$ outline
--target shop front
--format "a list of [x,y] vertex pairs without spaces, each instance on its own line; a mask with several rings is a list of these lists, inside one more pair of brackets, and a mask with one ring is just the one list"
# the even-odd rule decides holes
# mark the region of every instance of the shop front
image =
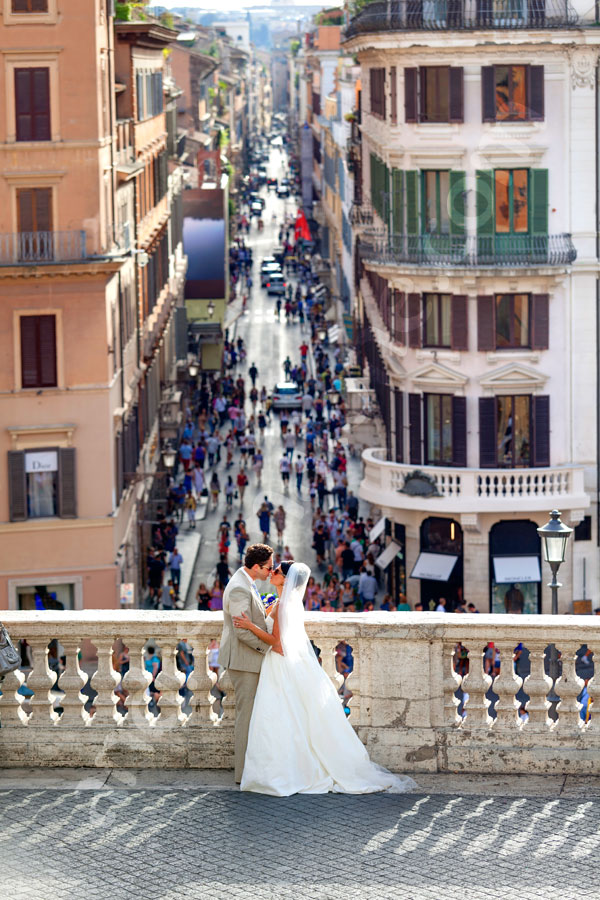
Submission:
[[446,611],[453,611],[463,600],[463,535],[461,527],[455,520],[437,517],[429,517],[422,522],[420,529],[420,553],[409,577],[421,580],[421,601],[425,610],[434,609],[438,606],[440,599],[444,598]]
[[490,612],[495,613],[530,614],[541,613],[541,583],[540,542],[536,523],[527,520],[499,521],[490,530],[489,542],[490,564]]

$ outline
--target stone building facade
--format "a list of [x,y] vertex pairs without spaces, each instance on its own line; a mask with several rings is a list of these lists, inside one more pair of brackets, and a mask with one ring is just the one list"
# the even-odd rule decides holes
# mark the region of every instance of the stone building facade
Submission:
[[361,496],[382,509],[392,547],[388,555],[390,586],[413,604],[474,602],[480,611],[549,612],[547,573],[536,531],[555,506],[576,530],[561,575],[560,610],[571,612],[573,600],[589,599],[598,606],[598,530],[597,523],[598,445],[597,235],[598,159],[596,142],[598,41],[584,3],[575,9],[547,1],[543,7],[441,3],[430,9],[427,4],[374,3],[349,23],[345,49],[357,54],[361,67],[362,103],[359,146],[363,202],[355,217],[360,345],[385,424],[387,447],[366,451]]

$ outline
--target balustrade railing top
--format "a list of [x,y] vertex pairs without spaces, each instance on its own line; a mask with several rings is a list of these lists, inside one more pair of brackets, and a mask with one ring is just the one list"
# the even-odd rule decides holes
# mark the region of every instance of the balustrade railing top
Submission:
[[71,231],[28,231],[0,234],[0,266],[25,265],[70,262],[80,261],[88,258],[86,243],[86,233],[81,229]]
[[533,29],[570,28],[594,22],[580,22],[578,14],[567,0],[380,0],[367,5],[359,14],[352,18],[345,32],[345,39],[349,40],[357,35],[382,31],[406,31],[417,30],[440,31],[460,30]]
[[[597,764],[600,736],[599,720],[591,711],[594,692],[594,653],[600,651],[600,621],[595,616],[471,615],[378,612],[357,614],[306,614],[306,628],[334,685],[342,689],[353,725],[377,761],[396,770],[461,770],[475,772],[592,772]],[[0,686],[0,752],[5,766],[111,766],[229,768],[232,760],[235,695],[227,673],[216,675],[210,641],[219,640],[222,623],[221,613],[120,611],[105,610],[74,612],[3,612],[2,618],[14,640],[26,641],[24,668],[8,675]],[[352,674],[345,680],[336,664],[339,641],[350,643],[354,662]],[[154,678],[145,668],[146,649],[151,643],[162,664]],[[182,641],[193,656],[193,665],[183,672],[177,663]],[[128,667],[115,654],[124,646],[128,648]]]

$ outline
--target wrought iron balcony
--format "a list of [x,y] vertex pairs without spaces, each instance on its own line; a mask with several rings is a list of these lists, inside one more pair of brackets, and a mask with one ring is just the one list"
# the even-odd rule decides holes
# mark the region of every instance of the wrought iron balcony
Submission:
[[577,253],[569,234],[543,235],[521,235],[465,236],[428,234],[422,235],[388,235],[383,232],[371,232],[362,237],[359,244],[362,261],[390,264],[424,265],[438,267],[496,267],[563,266],[571,263],[575,260]]
[[384,31],[439,30],[538,29],[574,27],[579,23],[579,17],[567,0],[379,0],[370,4],[351,20],[345,32],[346,40],[362,34]]
[[86,246],[86,233],[81,229],[71,231],[28,231],[0,234],[0,265],[5,266],[71,262],[80,261],[88,258]]

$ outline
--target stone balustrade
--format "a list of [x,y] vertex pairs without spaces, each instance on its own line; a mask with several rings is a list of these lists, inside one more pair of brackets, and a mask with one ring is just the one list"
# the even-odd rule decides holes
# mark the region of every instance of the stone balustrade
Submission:
[[[525,502],[527,510],[545,512],[554,507],[564,510],[588,508],[589,500],[584,488],[584,466],[567,466],[488,469],[430,465],[420,466],[387,461],[385,449],[377,448],[363,451],[364,475],[360,490],[361,497],[376,505],[389,508],[426,510],[433,513],[457,514],[462,513],[514,513],[516,503]],[[432,485],[430,494],[405,492],[405,478],[417,471],[421,472]]]
[[[579,698],[586,682],[590,697],[594,696],[592,652],[600,645],[600,619],[590,616],[512,616],[399,613],[332,614],[308,613],[306,630],[320,651],[323,667],[336,686],[344,683],[335,663],[336,645],[346,639],[353,649],[354,669],[348,679],[350,719],[374,760],[396,771],[457,771],[491,773],[591,773],[597,770],[600,746],[600,713],[582,716]],[[161,612],[103,610],[75,612],[3,612],[2,617],[14,641],[26,640],[31,650],[33,667],[5,676],[0,699],[0,757],[4,767],[36,766],[181,768],[228,768],[232,767],[235,696],[226,672],[218,685],[226,694],[222,706],[211,692],[217,679],[208,666],[208,643],[221,635],[221,613]],[[144,649],[149,639],[159,648],[163,667],[155,682],[161,692],[159,716],[149,711],[147,687],[151,678],[144,668]],[[122,641],[129,648],[130,666],[121,683],[127,692],[125,713],[117,711],[119,674],[113,669],[112,654]],[[186,678],[176,665],[177,643],[185,639],[193,647],[195,666],[186,683],[190,693],[184,705],[180,689]],[[48,667],[48,642],[57,639],[66,661],[55,688],[56,674]],[[92,702],[81,691],[88,679],[81,664],[91,673]],[[549,644],[558,650],[559,661],[551,662]],[[493,641],[496,648],[486,657],[483,650]]]

